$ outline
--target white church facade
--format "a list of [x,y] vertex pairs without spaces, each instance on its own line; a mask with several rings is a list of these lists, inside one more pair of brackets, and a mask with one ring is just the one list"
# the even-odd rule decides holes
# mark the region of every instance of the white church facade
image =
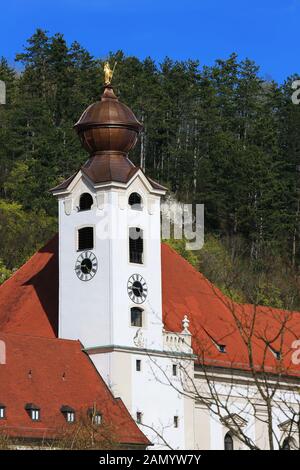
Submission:
[[[11,404],[4,386],[0,389],[0,410],[2,404],[6,421],[0,417],[0,429],[21,436],[28,417],[34,437],[40,437],[39,428],[54,433],[55,423],[50,426],[41,403],[46,395],[51,409],[51,396],[62,394],[55,405],[57,416],[77,407],[72,401],[78,393],[77,404],[88,407],[87,400],[79,395],[91,379],[76,375],[76,363],[68,367],[69,350],[76,344],[87,363],[79,370],[95,368],[112,408],[121,400],[120,416],[113,419],[131,435],[119,438],[123,445],[164,449],[225,449],[270,448],[270,412],[274,447],[298,448],[297,420],[300,399],[296,341],[299,329],[299,314],[282,312],[267,308],[235,305],[167,245],[161,244],[161,200],[167,189],[151,179],[128,159],[128,153],[135,145],[141,126],[130,109],[118,101],[111,86],[106,85],[100,100],[87,108],[75,126],[83,146],[90,157],[75,174],[51,190],[58,201],[59,226],[58,237],[33,257],[10,279],[0,287],[0,339],[7,348],[7,359],[0,366],[0,371],[7,382],[13,381],[9,359],[19,336],[38,347],[41,364],[46,361],[44,345],[38,343],[48,340],[52,354],[60,354],[64,364],[57,364],[58,373],[71,369],[74,376],[66,397],[54,378],[49,391],[43,379],[37,384],[38,392],[28,389],[25,397],[18,396]],[[259,316],[258,331],[253,343],[252,362],[234,318],[253,318],[253,312]],[[41,418],[37,424],[28,415],[28,403],[39,409]],[[22,408],[23,421],[15,425],[10,421],[17,411],[10,411],[15,406]],[[35,369],[28,352],[26,367],[35,378]],[[260,387],[266,392],[273,391],[271,402],[263,399]],[[279,319],[284,318],[287,326],[284,336],[275,333],[283,328]],[[261,338],[267,324],[273,340]],[[268,385],[263,384],[268,373]]]

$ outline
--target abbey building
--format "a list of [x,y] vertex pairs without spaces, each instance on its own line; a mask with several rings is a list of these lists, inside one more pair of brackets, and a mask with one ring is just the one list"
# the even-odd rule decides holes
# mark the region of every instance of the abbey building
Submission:
[[[115,442],[129,448],[222,449],[270,448],[268,417],[272,413],[276,446],[291,448],[299,443],[294,421],[299,400],[295,388],[299,387],[299,368],[293,359],[293,345],[299,331],[299,315],[263,307],[235,304],[160,239],[161,221],[160,203],[168,190],[150,178],[130,161],[128,154],[135,144],[142,126],[129,108],[118,100],[110,83],[105,86],[100,100],[86,109],[74,127],[89,158],[77,172],[51,190],[58,202],[59,234],[39,251],[7,281],[0,288],[0,432],[19,439],[55,439],[62,428],[71,428],[81,416],[91,415],[96,426],[113,425]],[[249,356],[249,344],[240,328],[258,317]],[[271,409],[258,389],[267,374],[269,388],[274,390]],[[280,373],[280,385],[276,378]]]

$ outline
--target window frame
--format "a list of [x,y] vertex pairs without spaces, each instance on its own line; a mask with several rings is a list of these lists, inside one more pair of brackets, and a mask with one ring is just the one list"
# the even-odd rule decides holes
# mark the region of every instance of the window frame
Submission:
[[[76,250],[79,254],[80,253],[84,251],[90,251],[95,250],[95,226],[91,224],[87,224],[79,226],[75,229],[76,243]],[[79,243],[80,238],[79,237],[79,233],[82,229],[86,229],[88,228],[92,229],[93,233],[93,247],[91,248],[80,248]]]
[[32,421],[41,421],[41,412],[40,407],[32,403],[28,403],[25,405],[25,409],[28,415]]
[[[92,424],[96,426],[101,426],[102,424],[102,414],[98,412],[92,416]],[[100,420],[99,421],[99,422],[96,421]]]
[[5,419],[6,419],[6,406],[1,404],[0,407],[0,420]]
[[[229,431],[227,432],[226,433],[224,437],[224,450],[234,450],[234,441],[232,436],[230,432]],[[228,445],[230,441],[230,446],[233,447],[229,449],[225,447],[229,446]]]
[[[72,424],[76,422],[76,413],[75,409],[67,405],[62,405],[60,409],[60,410],[64,417],[66,422],[69,424]],[[72,415],[73,417],[74,418],[70,419]]]
[[[139,226],[129,226],[128,229],[128,245],[127,243],[128,249],[128,261],[130,265],[134,264],[135,265],[142,266],[140,265],[145,265],[145,241],[144,230]],[[137,250],[131,250],[131,240],[133,240],[133,242],[138,242],[136,241],[140,239],[142,240],[142,250],[140,254],[141,254],[141,262],[139,261],[131,261],[131,253],[139,253],[135,251]],[[131,239],[130,234],[131,230],[135,230],[137,229],[141,232],[142,236],[136,239]]]
[[75,411],[68,411],[64,414],[66,414],[66,419],[67,423],[71,424],[75,422]]
[[[133,305],[135,306],[130,307],[130,326],[134,328],[144,328],[145,326],[144,309],[140,307]],[[134,325],[132,321],[132,311],[135,310],[136,310],[140,312],[141,314],[141,325]]]
[[38,409],[34,409],[30,410],[30,412],[32,421],[39,421],[40,419],[40,410]]
[[141,359],[136,359],[136,372],[141,372],[142,368],[142,363]]

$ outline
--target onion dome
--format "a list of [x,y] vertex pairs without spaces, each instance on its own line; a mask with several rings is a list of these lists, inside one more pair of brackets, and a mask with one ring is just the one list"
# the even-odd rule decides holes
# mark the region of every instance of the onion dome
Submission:
[[105,87],[100,100],[90,105],[83,113],[74,127],[78,134],[84,148],[88,151],[90,155],[101,153],[109,154],[114,153],[120,153],[127,154],[136,144],[137,138],[142,126],[136,118],[132,111],[124,104],[120,102],[114,93],[112,86],[108,83]]

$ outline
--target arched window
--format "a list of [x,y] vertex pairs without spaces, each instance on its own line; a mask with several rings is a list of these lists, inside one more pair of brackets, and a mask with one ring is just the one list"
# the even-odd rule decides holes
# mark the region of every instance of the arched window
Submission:
[[294,439],[291,437],[286,437],[283,441],[281,448],[283,450],[293,450],[297,449],[296,443]]
[[93,227],[84,227],[78,230],[78,250],[80,251],[88,249],[93,249],[94,247],[94,231]]
[[137,210],[141,210],[142,208],[142,200],[141,195],[136,192],[134,192],[130,194],[128,201],[128,203],[131,207],[133,209]]
[[93,205],[93,197],[88,193],[83,193],[80,197],[79,206],[79,210],[81,211],[90,210],[92,205]]
[[233,439],[230,433],[228,433],[230,432],[226,433],[224,440],[224,449],[227,450],[234,450],[234,446]]
[[131,227],[129,230],[129,258],[131,263],[134,263],[143,264],[143,230],[137,227]]
[[131,326],[140,327],[144,326],[143,325],[143,311],[142,309],[137,307],[133,307],[132,309],[131,307]]

